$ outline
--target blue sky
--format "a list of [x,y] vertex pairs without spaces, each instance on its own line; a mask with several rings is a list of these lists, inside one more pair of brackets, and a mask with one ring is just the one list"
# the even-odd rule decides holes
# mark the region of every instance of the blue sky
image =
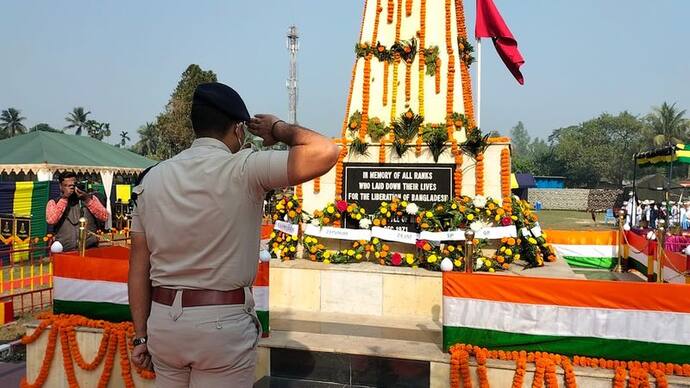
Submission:
[[[30,126],[43,121],[60,128],[65,125],[64,117],[74,106],[86,106],[96,120],[110,122],[115,134],[123,130],[131,133],[161,112],[186,65],[194,63],[217,72],[219,80],[234,87],[243,95],[251,113],[268,112],[287,117],[287,93],[285,87],[289,61],[284,39],[288,25],[297,24],[301,37],[299,60],[300,97],[298,112],[300,122],[330,136],[339,133],[354,54],[352,48],[358,36],[363,1],[270,0],[260,1],[96,1],[78,0],[65,2],[25,0],[4,0],[0,25],[4,53],[0,62],[0,109],[15,107],[21,110]],[[521,119],[532,136],[546,136],[555,128],[577,123],[605,112],[615,113],[624,110],[640,115],[664,101],[677,102],[682,109],[690,109],[690,27],[686,21],[690,11],[690,0],[643,0],[494,0],[517,39],[526,62],[522,69],[527,84],[519,87],[500,61],[489,41],[483,45],[482,128],[506,133]],[[466,1],[466,14],[471,35],[474,27],[474,1]]]

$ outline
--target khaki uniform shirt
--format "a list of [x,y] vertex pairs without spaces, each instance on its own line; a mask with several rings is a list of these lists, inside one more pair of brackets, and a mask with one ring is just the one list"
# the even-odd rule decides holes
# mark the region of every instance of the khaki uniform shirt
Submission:
[[210,138],[198,138],[190,148],[152,168],[140,184],[132,190],[138,194],[136,207],[132,215],[132,231],[145,233],[150,256],[152,285],[172,288],[228,290],[251,286],[256,275],[260,240],[260,228],[263,202],[266,191],[288,185],[287,168],[288,151],[254,151],[246,149],[233,154],[223,142]]

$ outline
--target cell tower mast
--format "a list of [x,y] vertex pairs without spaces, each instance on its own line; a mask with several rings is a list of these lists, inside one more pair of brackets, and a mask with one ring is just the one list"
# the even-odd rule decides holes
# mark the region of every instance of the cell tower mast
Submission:
[[298,92],[297,69],[297,52],[299,48],[297,27],[293,25],[289,27],[287,37],[287,47],[290,54],[290,61],[289,76],[286,85],[288,90],[289,100],[289,107],[288,118],[290,123],[297,124],[297,102]]

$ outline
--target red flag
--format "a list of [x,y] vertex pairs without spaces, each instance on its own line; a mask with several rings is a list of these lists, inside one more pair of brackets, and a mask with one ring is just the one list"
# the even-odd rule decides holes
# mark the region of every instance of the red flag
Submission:
[[476,20],[475,37],[478,39],[485,37],[489,37],[493,39],[494,45],[499,55],[509,70],[520,84],[524,84],[524,79],[519,69],[525,62],[517,47],[517,42],[496,7],[492,0],[477,0],[476,7]]

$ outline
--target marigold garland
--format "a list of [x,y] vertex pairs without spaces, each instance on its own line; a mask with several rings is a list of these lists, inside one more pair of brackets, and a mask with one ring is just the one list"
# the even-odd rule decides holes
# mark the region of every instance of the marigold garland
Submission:
[[[467,117],[470,124],[468,128],[474,128],[475,126],[472,92],[472,85],[471,76],[469,72],[469,66],[463,62],[460,67],[461,73],[461,80],[463,92],[463,102],[464,112]],[[462,0],[455,0],[457,31],[461,38],[467,38],[467,32],[464,14],[464,6]]]
[[383,106],[387,106],[388,100],[388,88],[389,68],[390,64],[389,61],[384,61],[383,66],[384,66],[383,71],[383,83],[382,102]]
[[479,153],[476,158],[475,177],[476,178],[475,195],[484,195],[484,153]]
[[[423,118],[425,114],[424,105],[424,97],[425,59],[426,14],[426,0],[420,0],[420,19],[419,42],[419,47],[418,70],[419,74],[418,83],[418,97],[419,113]],[[416,146],[416,155],[418,158],[421,154],[423,140],[422,138],[423,126],[420,126],[417,137]]]
[[[131,372],[131,366],[128,354],[132,349],[128,344],[134,336],[134,329],[131,322],[115,323],[104,321],[92,320],[78,315],[56,315],[45,313],[38,316],[41,322],[33,334],[22,337],[22,343],[26,345],[35,342],[49,325],[51,327],[47,346],[42,364],[36,382],[28,383],[26,376],[20,383],[20,387],[40,387],[45,384],[55,352],[58,339],[62,348],[63,364],[69,387],[79,387],[74,366],[74,361],[82,370],[94,370],[104,361],[104,367],[99,380],[98,387],[106,387],[110,379],[115,355],[119,352],[123,378],[126,387],[134,387]],[[103,333],[97,354],[92,362],[87,363],[81,354],[76,339],[75,327],[86,327],[103,329]],[[137,369],[137,373],[144,379],[152,379],[156,376],[153,372]]]
[[362,107],[362,119],[360,125],[358,136],[360,141],[364,142],[368,127],[368,114],[370,93],[371,75],[371,61],[372,55],[368,54],[365,60],[363,72],[363,76]]
[[[673,374],[690,378],[690,364],[680,364],[649,362],[609,360],[601,358],[594,358],[574,356],[572,360],[568,357],[556,354],[541,352],[490,350],[476,346],[461,344],[457,344],[450,347],[449,351],[451,356],[450,386],[460,388],[460,378],[469,380],[469,367],[463,368],[469,361],[469,356],[474,355],[477,359],[478,366],[483,363],[482,358],[516,361],[516,371],[513,379],[512,388],[522,387],[524,380],[526,363],[537,363],[532,387],[542,387],[546,381],[548,387],[557,386],[556,366],[560,366],[564,373],[565,388],[577,388],[577,383],[573,369],[573,365],[582,367],[611,369],[615,371],[613,382],[613,388],[625,387],[626,371],[630,377],[627,387],[650,387],[649,373],[655,377],[657,387],[668,387],[666,375]],[[462,386],[472,386],[470,382]],[[481,373],[479,367],[476,372]]]
[[385,136],[382,136],[380,140],[379,153],[379,162],[380,164],[384,164],[385,162],[385,147],[386,149],[385,140]]
[[510,152],[508,148],[504,148],[501,152],[501,193],[503,200],[503,208],[508,214],[512,213],[511,183],[511,179]]
[[336,165],[335,190],[335,197],[338,198],[342,196],[343,182],[343,163],[344,159],[347,154],[347,145],[345,140],[341,146],[341,148]]
[[441,81],[440,77],[441,67],[441,61],[440,57],[437,57],[436,60],[435,73],[434,77],[435,85],[435,93],[438,94],[440,93],[440,87]]
[[617,367],[614,374],[613,384],[613,388],[623,388],[625,387],[626,375],[626,369],[622,367]]
[[103,360],[106,354],[111,332],[110,328],[104,329],[99,348],[96,355],[92,361],[88,363],[84,360],[82,355],[79,350],[76,338],[76,331],[73,326],[69,328],[66,328],[69,342],[68,346],[71,352],[72,357],[80,368],[87,371],[94,370]]
[[74,367],[71,356],[71,350],[69,346],[69,340],[67,335],[66,330],[58,328],[54,325],[54,329],[59,331],[60,343],[62,351],[63,361],[63,365],[67,379],[67,381],[70,387],[79,387],[75,372]]
[[667,388],[668,384],[665,372],[664,370],[657,368],[653,368],[652,371],[656,381],[656,387],[661,388]]
[[400,41],[401,20],[402,18],[402,1],[404,0],[397,0],[396,22],[395,37],[394,41],[396,42]]
[[392,0],[388,0],[387,5],[387,23],[390,24],[393,22],[394,5],[394,1]]
[[320,177],[316,177],[313,182],[313,193],[316,194],[320,193]]
[[538,358],[536,361],[536,368],[534,374],[532,385],[532,388],[542,388],[544,385],[545,370],[545,366],[546,360],[542,358]]
[[550,359],[547,359],[545,376],[546,378],[546,384],[547,388],[558,388],[558,384],[556,372],[556,365],[554,361]]
[[412,12],[413,4],[413,0],[406,0],[406,16],[409,17],[411,16]]
[[454,79],[455,66],[454,55],[452,46],[451,31],[451,0],[445,0],[445,26],[446,48],[448,56],[448,69],[447,80],[446,103],[446,113],[448,117],[453,113]]
[[488,351],[484,350],[477,353],[477,362],[478,366],[477,369],[477,373],[479,381],[480,388],[489,388],[488,371],[486,365],[486,359]]
[[116,336],[110,336],[109,340],[108,349],[108,353],[105,359],[104,367],[98,383],[98,388],[103,388],[107,387],[114,365],[114,358],[118,343]]
[[464,351],[458,351],[451,354],[450,361],[450,387],[460,387],[460,354]]
[[516,371],[513,378],[512,384],[512,388],[522,388],[526,371],[526,362],[527,362],[525,357],[520,357],[516,359]]
[[[397,109],[398,80],[399,74],[398,68],[400,61],[400,57],[399,53],[394,53],[393,66],[392,86],[391,105],[391,114],[390,121],[391,123],[396,119]],[[391,130],[391,138],[392,136],[392,128]]]
[[410,89],[411,87],[411,62],[412,61],[409,60],[405,61],[406,66],[405,69],[405,101],[408,102],[410,101],[411,93]]
[[456,142],[452,140],[451,143],[451,151],[454,157],[456,166],[454,173],[454,196],[457,200],[462,196],[463,162],[463,157],[459,150]]

